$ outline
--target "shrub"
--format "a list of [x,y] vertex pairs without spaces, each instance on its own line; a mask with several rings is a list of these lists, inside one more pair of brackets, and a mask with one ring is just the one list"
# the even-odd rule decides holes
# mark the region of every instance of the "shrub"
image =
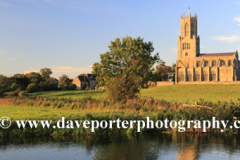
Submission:
[[81,88],[81,90],[85,90],[87,86],[88,85],[82,85]]
[[53,82],[49,82],[47,81],[43,83],[42,86],[42,90],[47,91],[53,90],[57,90],[58,88],[57,84]]
[[131,77],[125,78],[127,77],[120,76],[112,78],[110,82],[108,83],[107,87],[109,91],[109,100],[113,103],[119,101],[125,102],[129,99],[132,99],[136,97],[135,94],[136,92],[137,94],[139,86],[139,82],[138,80]]
[[18,94],[19,97],[27,97],[28,96],[28,92],[26,90],[24,91],[20,91]]
[[8,97],[18,96],[18,94],[20,91],[20,87],[14,91],[8,93]]
[[26,90],[29,92],[27,93],[33,93],[38,91],[38,86],[34,83],[30,83],[32,84],[29,84]]
[[12,82],[11,88],[12,90],[16,90],[19,86],[15,81],[13,84]]
[[74,84],[70,84],[68,87],[69,90],[75,90],[77,86]]

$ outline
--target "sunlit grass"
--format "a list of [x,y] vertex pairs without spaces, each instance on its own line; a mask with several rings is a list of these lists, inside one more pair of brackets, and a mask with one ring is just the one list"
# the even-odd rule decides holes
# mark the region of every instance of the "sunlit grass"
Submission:
[[[199,102],[201,97],[205,101],[217,102],[219,101],[223,102],[224,101],[228,102],[231,101],[235,103],[239,102],[237,98],[240,98],[240,85],[232,84],[225,85],[221,84],[220,85],[202,84],[193,84],[189,85],[174,85],[154,87],[146,89],[141,89],[139,95],[141,96],[154,97],[152,98],[162,99],[166,100],[170,102],[179,102],[183,103],[188,102],[193,104],[195,102]],[[90,91],[59,91],[39,92],[30,94],[30,96],[40,96],[56,98],[70,98],[75,99],[84,98],[90,96],[95,99],[100,99],[107,98],[108,96],[107,91],[97,90],[92,90]]]

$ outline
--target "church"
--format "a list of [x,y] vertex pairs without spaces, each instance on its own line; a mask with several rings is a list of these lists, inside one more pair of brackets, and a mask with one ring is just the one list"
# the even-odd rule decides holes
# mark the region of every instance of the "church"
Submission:
[[192,18],[189,10],[187,18],[185,15],[181,16],[181,36],[178,37],[178,57],[176,61],[176,74],[175,83],[194,81],[236,81],[240,80],[240,69],[239,71],[240,64],[238,58],[238,51],[233,52],[219,53],[200,53],[200,38],[197,34],[197,17],[196,13]]

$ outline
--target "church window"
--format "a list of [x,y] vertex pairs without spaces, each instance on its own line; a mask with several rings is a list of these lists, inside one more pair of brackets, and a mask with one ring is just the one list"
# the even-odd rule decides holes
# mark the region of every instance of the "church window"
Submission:
[[213,60],[212,63],[212,67],[216,66],[216,60]]
[[197,60],[196,67],[200,67],[201,66],[201,62],[199,60],[198,62]]
[[226,66],[226,64],[224,60],[221,60],[220,62],[220,66]]
[[200,81],[200,75],[198,71],[195,71],[195,81]]
[[187,81],[192,81],[192,74],[189,70],[187,73]]
[[185,36],[189,36],[189,26],[187,22],[185,25]]
[[207,67],[208,65],[208,61],[204,61],[204,67]]
[[211,71],[211,77],[210,75],[211,81],[216,81],[216,75],[215,71]]
[[231,66],[232,64],[231,60],[228,60],[228,66]]
[[185,56],[188,56],[188,53],[185,53]]
[[184,81],[184,75],[183,71],[180,71],[179,75],[178,73],[178,81]]
[[207,81],[208,79],[208,74],[205,70],[203,73],[203,81]]

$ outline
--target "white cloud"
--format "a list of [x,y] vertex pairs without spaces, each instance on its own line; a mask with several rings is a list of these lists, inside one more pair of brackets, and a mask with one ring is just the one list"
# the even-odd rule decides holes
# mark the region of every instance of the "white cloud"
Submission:
[[217,36],[211,37],[212,40],[227,41],[228,43],[232,43],[238,41],[240,41],[240,37],[239,36],[235,36],[234,35],[230,36]]
[[240,16],[236,17],[234,19],[235,22],[240,22]]
[[10,57],[6,59],[10,60],[13,60],[15,58],[12,57]]
[[178,53],[177,48],[171,48],[172,53],[177,53],[177,51]]
[[4,2],[0,2],[0,6],[9,7],[13,6]]
[[200,48],[205,48],[209,46],[207,46],[200,46]]

